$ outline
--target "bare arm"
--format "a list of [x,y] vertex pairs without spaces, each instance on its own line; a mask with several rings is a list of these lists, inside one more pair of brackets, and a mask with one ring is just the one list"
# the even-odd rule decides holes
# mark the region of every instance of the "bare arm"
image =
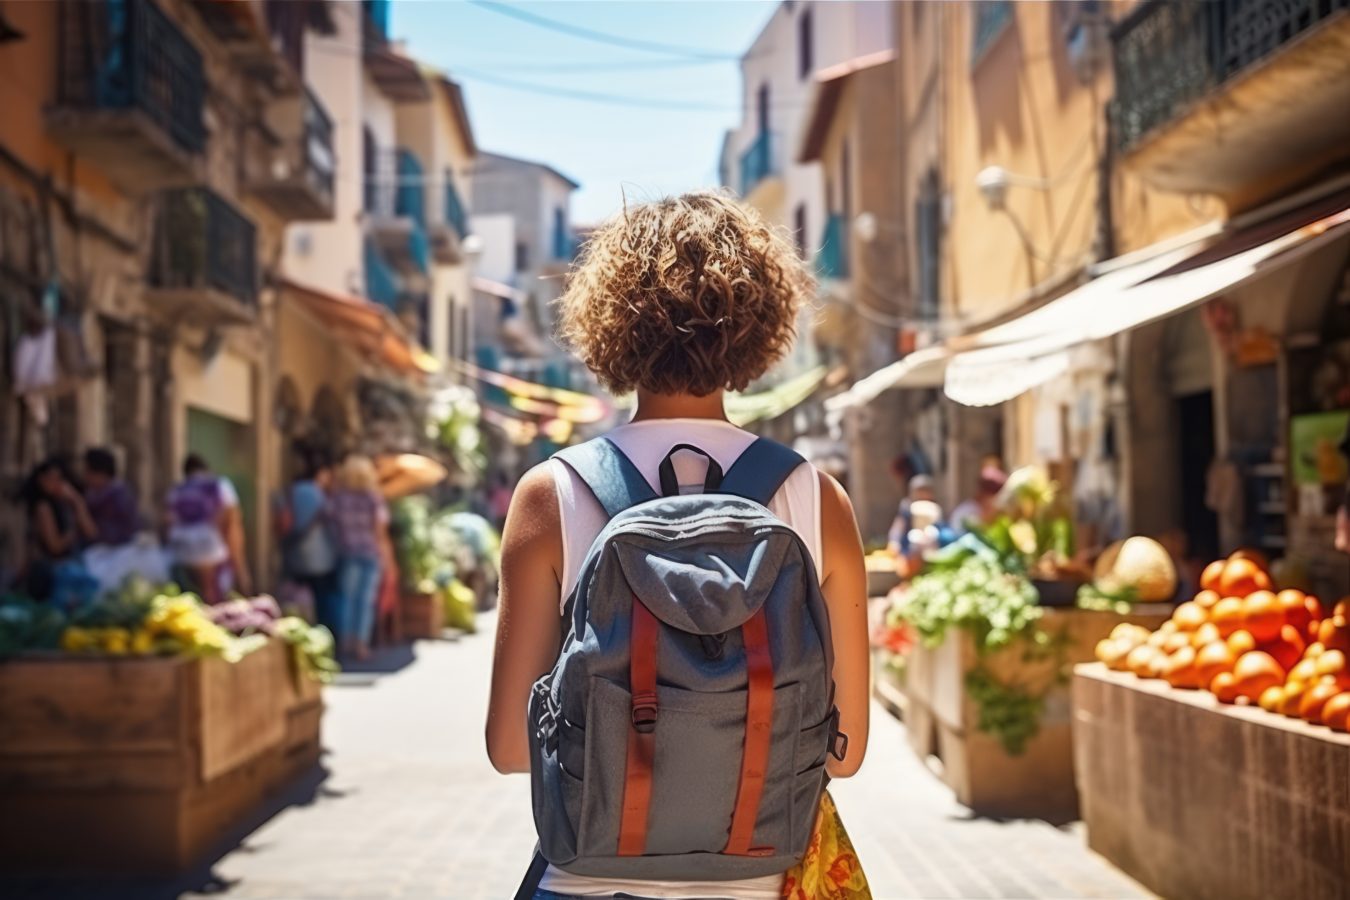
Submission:
[[867,585],[862,544],[851,502],[841,486],[829,475],[820,472],[823,592],[829,614],[834,654],[834,678],[836,689],[836,704],[840,712],[840,728],[849,738],[845,759],[827,758],[827,771],[832,778],[846,778],[856,773],[862,763],[868,739],[870,706],[870,659],[867,628]]
[[233,567],[237,586],[241,593],[248,595],[252,593],[252,580],[248,565],[241,509],[237,504],[221,509],[220,527],[226,543],[231,563]]
[[66,497],[71,506],[74,515],[76,528],[81,536],[88,541],[94,540],[98,533],[96,525],[81,494],[67,483],[65,487]]
[[494,767],[502,773],[529,771],[529,747],[526,714],[531,687],[556,661],[561,637],[560,597],[562,562],[562,536],[556,491],[547,462],[527,472],[514,493],[504,527],[501,560],[499,616],[486,730],[487,753]]
[[59,528],[50,503],[40,502],[34,509],[36,537],[45,553],[54,557],[63,556],[73,545],[75,535],[68,533],[63,534]]

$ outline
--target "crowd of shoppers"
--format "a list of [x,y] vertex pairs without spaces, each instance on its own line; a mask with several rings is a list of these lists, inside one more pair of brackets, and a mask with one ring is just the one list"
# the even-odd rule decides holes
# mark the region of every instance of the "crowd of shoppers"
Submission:
[[[142,518],[134,490],[118,476],[116,456],[104,447],[87,450],[78,474],[60,459],[49,459],[34,467],[22,490],[29,528],[24,564],[15,586],[28,595],[71,610],[120,585],[128,576],[139,575],[153,582],[172,579],[210,604],[253,590],[238,491],[228,477],[213,471],[204,457],[191,453],[184,461],[181,480],[168,492],[158,530]],[[336,465],[320,454],[302,453],[299,474],[277,503],[276,516],[283,582],[311,597],[316,619],[335,633],[342,654],[359,661],[369,656],[382,582],[395,569],[389,531],[389,514],[373,461],[364,456],[350,455]]]

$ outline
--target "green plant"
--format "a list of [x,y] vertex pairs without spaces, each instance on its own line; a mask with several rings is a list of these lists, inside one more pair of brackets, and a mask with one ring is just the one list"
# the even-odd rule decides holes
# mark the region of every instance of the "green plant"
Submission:
[[943,641],[950,627],[964,628],[973,635],[978,653],[983,654],[1001,647],[1034,628],[1042,613],[1034,587],[1020,574],[1007,571],[997,562],[977,553],[971,553],[956,563],[916,577],[892,610],[892,616],[913,626],[925,646],[935,647]]
[[1138,591],[1129,585],[1116,592],[1105,592],[1092,582],[1081,585],[1076,596],[1076,606],[1081,609],[1092,611],[1104,611],[1113,612],[1123,615],[1131,612],[1133,605],[1138,599]]
[[461,386],[454,386],[442,390],[434,397],[429,412],[428,434],[448,451],[461,475],[474,483],[480,481],[486,468],[486,460],[480,426],[481,410],[477,399],[472,391]]
[[1001,683],[982,665],[978,665],[965,675],[965,688],[978,707],[977,728],[996,737],[1009,754],[1015,756],[1024,752],[1028,741],[1038,733],[1044,708],[1045,692],[1033,693],[1022,685]]
[[[971,633],[978,661],[965,675],[965,688],[978,707],[978,728],[997,737],[1011,756],[1024,752],[1027,741],[1037,733],[1047,691],[1065,679],[1066,636],[1051,634],[1038,626],[1043,612],[1034,587],[1022,573],[1008,570],[993,549],[977,541],[940,558],[932,571],[916,578],[888,615],[890,622],[908,622],[928,648],[940,645],[953,627]],[[984,662],[991,653],[1020,645],[1023,663],[1052,661],[1053,683],[1037,694],[1022,684],[1000,682]]]
[[66,625],[66,618],[62,612],[50,605],[15,596],[0,598],[0,661],[27,650],[55,650],[59,645],[60,637]]

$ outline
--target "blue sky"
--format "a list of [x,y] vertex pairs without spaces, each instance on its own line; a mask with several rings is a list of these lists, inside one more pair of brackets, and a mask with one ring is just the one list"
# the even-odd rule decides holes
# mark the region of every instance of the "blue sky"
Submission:
[[[514,8],[595,31],[690,49],[683,56],[604,44],[540,27],[479,4],[446,0],[401,0],[393,4],[391,30],[419,60],[443,69],[464,86],[475,135],[481,148],[549,163],[583,185],[573,198],[573,221],[595,223],[620,207],[622,191],[637,199],[717,183],[717,155],[724,130],[738,123],[740,98],[738,58],[756,36],[777,4],[768,0],[704,2],[560,0],[511,4]],[[574,91],[639,101],[635,103],[598,102],[491,83],[503,79],[551,91]]]

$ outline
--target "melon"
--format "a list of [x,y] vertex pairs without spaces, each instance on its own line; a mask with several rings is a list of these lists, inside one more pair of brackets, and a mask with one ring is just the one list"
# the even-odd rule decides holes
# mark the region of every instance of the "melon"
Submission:
[[1094,569],[1094,583],[1105,594],[1117,594],[1132,588],[1140,602],[1160,602],[1172,600],[1177,590],[1177,574],[1172,558],[1157,541],[1145,537],[1135,536],[1111,545],[1103,552]]

